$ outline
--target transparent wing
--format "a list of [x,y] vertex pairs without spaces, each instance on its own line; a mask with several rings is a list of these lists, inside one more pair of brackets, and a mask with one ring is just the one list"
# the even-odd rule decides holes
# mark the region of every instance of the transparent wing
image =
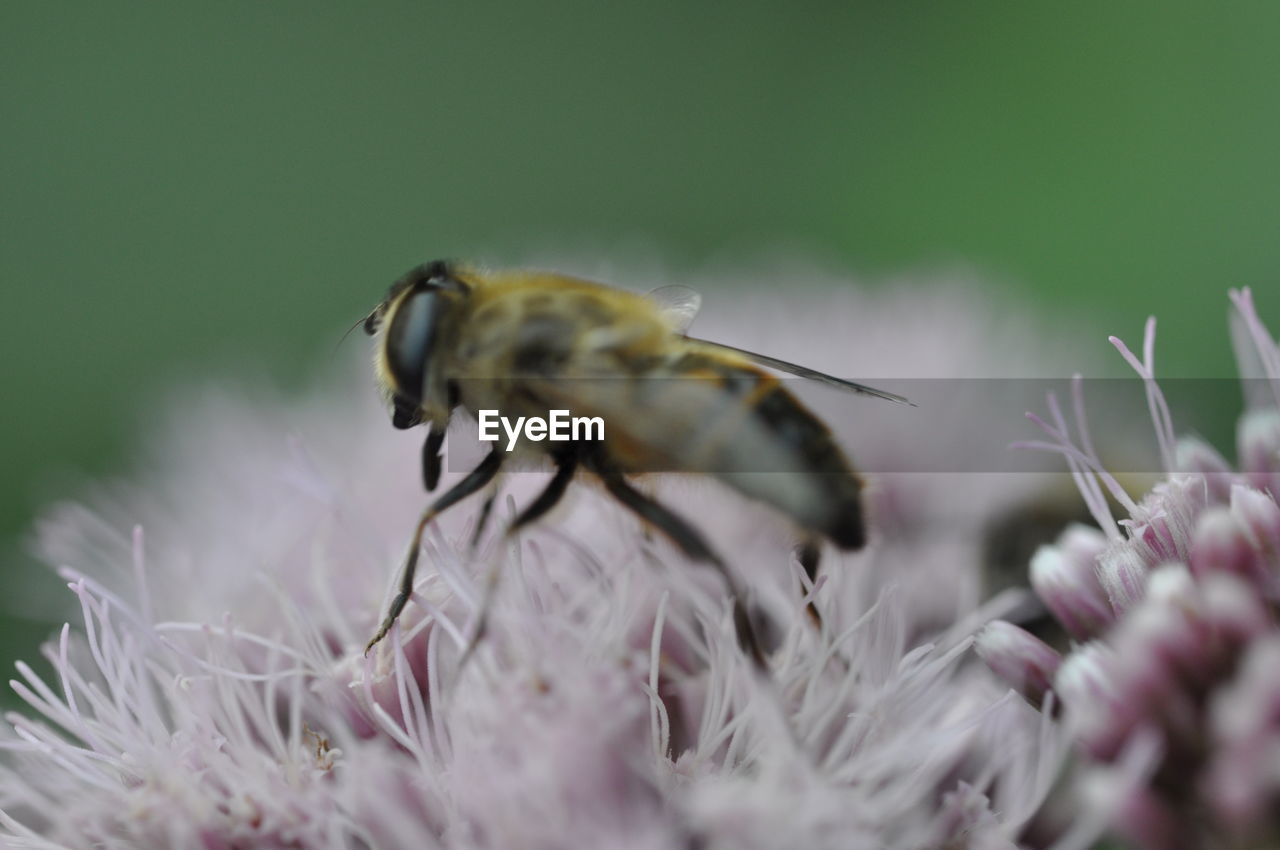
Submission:
[[667,319],[677,333],[684,333],[692,323],[702,305],[702,296],[696,291],[686,286],[674,284],[657,288],[648,293],[647,297],[658,305],[660,311]]
[[916,406],[913,402],[903,396],[866,385],[840,378],[802,366],[765,355],[728,345],[700,339],[689,338],[698,343],[733,352],[745,357],[759,365],[857,394],[870,396],[898,403]]

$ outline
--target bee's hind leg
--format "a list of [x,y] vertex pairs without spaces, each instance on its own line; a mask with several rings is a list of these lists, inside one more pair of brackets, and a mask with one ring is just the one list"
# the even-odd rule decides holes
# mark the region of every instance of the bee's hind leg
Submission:
[[[513,519],[503,533],[502,547],[487,569],[475,626],[459,660],[458,671],[464,667],[485,632],[490,605],[500,577],[501,555],[507,543],[514,538],[519,529],[539,519],[559,503],[566,491],[577,468],[577,459],[570,455],[556,457],[557,469],[544,490]],[[485,505],[483,516],[487,517],[493,501],[492,495]],[[478,526],[476,536],[480,535]]]
[[373,638],[369,641],[364,650],[365,654],[386,636],[412,595],[416,568],[423,535],[430,522],[448,508],[485,487],[493,478],[503,463],[503,453],[494,450],[470,473],[431,504],[422,514],[416,527],[402,572],[398,592],[390,604],[387,614]]
[[617,470],[596,468],[597,472],[609,493],[619,500],[622,504],[669,537],[688,557],[712,566],[721,574],[728,586],[733,603],[733,616],[736,636],[739,644],[759,669],[766,670],[767,666],[759,638],[745,604],[745,596],[733,574],[696,529],[678,515],[655,500],[636,489]]
[[731,570],[710,547],[700,533],[682,518],[658,502],[634,488],[618,470],[593,465],[593,469],[601,478],[607,490],[625,506],[666,535],[690,558],[710,565],[720,573],[727,586],[733,602],[733,616],[736,638],[740,647],[750,660],[769,717],[777,730],[785,734],[797,751],[804,752],[804,747],[794,729],[786,707],[775,686],[757,633],[744,603],[745,596]]

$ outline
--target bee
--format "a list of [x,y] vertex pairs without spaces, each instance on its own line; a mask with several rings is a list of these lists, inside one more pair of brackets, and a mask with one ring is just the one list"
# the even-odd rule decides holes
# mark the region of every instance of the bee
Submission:
[[[604,421],[601,438],[551,441],[522,438],[514,453],[497,443],[477,466],[423,510],[414,532],[395,598],[365,652],[385,636],[411,597],[422,536],[428,525],[446,509],[488,487],[511,457],[548,456],[555,470],[544,490],[518,512],[504,533],[509,536],[551,511],[579,473],[594,477],[614,499],[671,540],[689,558],[717,569],[729,585],[739,641],[758,663],[763,658],[732,573],[693,524],[632,484],[634,475],[659,470],[708,475],[788,516],[802,532],[801,562],[813,579],[822,538],[843,550],[859,550],[866,540],[861,478],[825,426],[768,369],[795,375],[859,394],[910,404],[906,398],[767,356],[685,334],[702,301],[696,292],[681,286],[664,287],[646,296],[559,274],[527,270],[493,271],[437,260],[417,267],[398,279],[362,324],[375,341],[375,372],[396,429],[426,426],[421,469],[426,491],[435,491],[441,474],[443,440],[448,424],[459,408],[477,419],[484,410],[499,410],[504,417],[541,416],[558,409]],[[481,512],[479,526],[487,520],[492,495]],[[782,470],[800,474],[762,475],[758,472]]]

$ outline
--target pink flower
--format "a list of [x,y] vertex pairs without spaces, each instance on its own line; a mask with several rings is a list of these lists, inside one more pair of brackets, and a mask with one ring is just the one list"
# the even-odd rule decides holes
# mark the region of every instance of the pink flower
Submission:
[[977,637],[975,647],[977,654],[1003,680],[1035,706],[1040,707],[1051,688],[1053,679],[1062,661],[1061,655],[1042,641],[1019,627],[1003,621],[993,621],[984,627]]
[[[766,847],[988,848],[1013,846],[1059,774],[1064,749],[1055,725],[1003,691],[980,666],[963,663],[977,626],[1008,606],[1001,599],[979,609],[980,532],[995,513],[1018,503],[1028,481],[987,481],[980,503],[972,492],[887,481],[874,497],[886,532],[866,552],[826,559],[819,587],[806,586],[779,517],[704,482],[660,482],[661,497],[695,519],[752,587],[752,606],[773,624],[769,676],[756,675],[737,647],[723,587],[591,487],[574,487],[562,508],[506,549],[490,535],[474,553],[468,545],[478,505],[446,513],[427,536],[415,598],[387,640],[365,659],[360,651],[383,611],[407,535],[422,504],[416,436],[390,430],[364,375],[297,402],[217,393],[183,401],[155,441],[140,483],[103,486],[86,507],[58,507],[42,526],[43,550],[80,601],[81,624],[46,648],[49,674],[21,665],[15,687],[30,707],[9,717],[6,766],[0,776],[0,832],[13,847]],[[824,337],[835,369],[918,300],[868,297],[839,321],[823,301],[788,300],[798,325]],[[504,576],[477,653],[461,672],[457,660],[475,622],[485,570],[496,563]],[[495,513],[505,519],[545,481],[535,472],[509,475]],[[979,352],[984,334],[947,308],[945,328]],[[943,325],[920,320],[899,346],[923,345]],[[810,597],[824,616],[820,631],[804,615]],[[954,346],[933,353],[961,371]],[[837,431],[858,432],[861,422],[835,419]],[[936,518],[950,509],[961,521],[935,524]],[[852,314],[867,333],[846,332]]]
[[1040,546],[1030,563],[1030,584],[1050,611],[1073,637],[1084,638],[1104,632],[1116,616],[1097,572],[1098,562],[1106,550],[1107,538],[1095,528],[1073,523],[1061,536],[1056,546]]
[[[1073,400],[1074,437],[1055,399],[1049,398],[1050,420],[1035,418],[1051,441],[1032,445],[1063,454],[1102,533],[1067,530],[1056,546],[1043,548],[1032,563],[1032,582],[1046,605],[1078,643],[1062,662],[1051,688],[1065,709],[1066,722],[1090,766],[1083,779],[1086,784],[1124,762],[1142,765],[1123,793],[1102,804],[1120,835],[1149,850],[1203,847],[1249,848],[1280,843],[1274,812],[1280,801],[1280,697],[1274,685],[1280,627],[1280,508],[1275,501],[1279,455],[1280,349],[1258,319],[1249,291],[1235,292],[1237,350],[1250,407],[1241,420],[1238,449],[1241,470],[1232,471],[1218,453],[1197,440],[1176,440],[1169,410],[1154,376],[1154,318],[1148,322],[1141,361],[1115,337],[1111,340],[1143,380],[1166,475],[1145,497],[1135,501],[1102,466],[1090,435],[1078,379]],[[1008,652],[991,666],[1017,686],[1020,674]],[[1129,516],[1116,521],[1106,496],[1122,506]],[[1024,670],[1038,656],[1023,646]]]

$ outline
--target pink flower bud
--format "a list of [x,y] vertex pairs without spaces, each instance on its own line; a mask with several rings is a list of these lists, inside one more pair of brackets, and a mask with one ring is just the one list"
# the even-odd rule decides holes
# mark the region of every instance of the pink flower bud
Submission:
[[1057,545],[1040,547],[1033,556],[1030,566],[1030,581],[1037,594],[1072,637],[1083,639],[1099,636],[1114,620],[1115,615],[1095,571],[1097,560],[1106,547],[1106,537],[1096,530],[1082,525],[1072,525],[1061,537]]
[[1130,709],[1141,714],[1147,725],[1163,727],[1176,736],[1194,737],[1197,719],[1194,706],[1185,690],[1188,682],[1214,680],[1221,672],[1223,645],[1211,632],[1205,618],[1199,589],[1187,568],[1181,565],[1167,565],[1152,572],[1147,585],[1147,597],[1124,618],[1113,635],[1112,644],[1117,656],[1114,674],[1118,699]]
[[1063,660],[1054,679],[1053,690],[1062,700],[1069,726],[1083,749],[1095,758],[1106,761],[1116,755],[1136,721],[1136,715],[1118,701],[1115,671],[1116,657],[1111,648],[1102,642],[1096,641],[1080,646]]
[[1145,583],[1149,565],[1136,548],[1127,541],[1122,541],[1114,544],[1099,558],[1097,576],[1113,609],[1118,613],[1123,613],[1141,600],[1144,594]]
[[1196,474],[1203,476],[1210,495],[1210,500],[1214,502],[1227,502],[1232,485],[1238,476],[1218,451],[1201,439],[1194,437],[1184,437],[1178,441],[1176,448],[1177,471]]
[[1247,412],[1241,419],[1237,428],[1237,448],[1240,466],[1250,484],[1260,490],[1280,491],[1280,410],[1272,407]]
[[1243,645],[1270,632],[1276,626],[1266,604],[1258,595],[1252,584],[1222,572],[1205,577],[1199,582],[1204,616],[1211,629],[1233,645]]
[[1185,562],[1188,556],[1196,519],[1209,502],[1204,479],[1199,475],[1171,474],[1169,478],[1156,484],[1141,503],[1130,524],[1133,537],[1150,567],[1169,562]]
[[1004,621],[991,621],[979,632],[974,645],[976,652],[998,677],[1035,706],[1040,707],[1062,660],[1061,654],[1020,627]]
[[1107,548],[1108,542],[1106,535],[1094,527],[1078,523],[1072,523],[1062,532],[1057,541],[1057,545],[1064,550],[1066,556],[1077,562],[1089,564],[1091,573],[1098,559]]
[[1266,595],[1273,600],[1280,598],[1280,508],[1271,495],[1243,486],[1235,486],[1231,494],[1231,511],[1249,535],[1257,556],[1259,568],[1264,576]]
[[1215,506],[1206,510],[1199,518],[1193,538],[1190,557],[1190,567],[1196,576],[1203,577],[1214,572],[1226,572],[1253,580],[1255,572],[1255,553],[1245,532],[1233,512],[1224,506]]
[[1180,814],[1150,788],[1143,785],[1126,789],[1114,817],[1117,830],[1143,850],[1182,850],[1193,845],[1188,843],[1190,839],[1186,832],[1186,825]]
[[1214,742],[1214,753],[1204,785],[1205,794],[1217,817],[1238,834],[1249,834],[1262,824],[1280,787],[1280,775],[1275,766],[1280,763],[1280,688],[1274,674],[1280,665],[1280,637],[1272,636],[1254,642],[1242,662],[1235,681],[1214,694],[1210,707],[1210,729]]

